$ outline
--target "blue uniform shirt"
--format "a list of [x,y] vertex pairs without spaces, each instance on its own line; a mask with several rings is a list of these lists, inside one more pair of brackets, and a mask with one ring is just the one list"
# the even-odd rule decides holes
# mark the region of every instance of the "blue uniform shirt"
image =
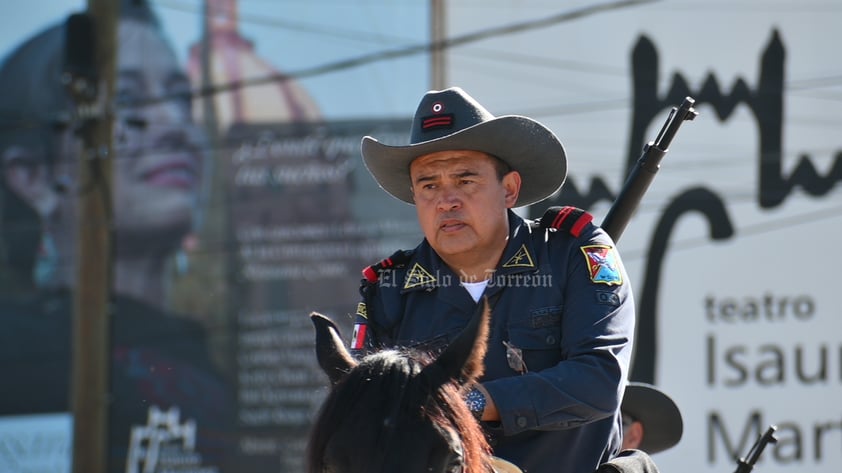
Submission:
[[[589,473],[618,453],[622,439],[619,408],[630,361],[634,328],[634,302],[628,278],[612,240],[602,229],[589,223],[575,232],[543,228],[525,221],[509,210],[510,240],[484,294],[493,305],[489,345],[482,382],[496,404],[502,421],[483,423],[495,455],[514,463],[528,473]],[[477,306],[466,289],[459,284],[459,276],[449,269],[425,240],[414,250],[395,254],[373,283],[364,284],[351,347],[356,355],[388,346],[415,346],[437,350],[447,345],[469,321]],[[524,365],[516,363],[518,353]]]

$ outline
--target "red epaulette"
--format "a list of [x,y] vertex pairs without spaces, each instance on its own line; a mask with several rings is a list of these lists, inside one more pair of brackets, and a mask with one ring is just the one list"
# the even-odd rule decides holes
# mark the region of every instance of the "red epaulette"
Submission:
[[378,280],[380,271],[392,268],[400,267],[406,264],[412,253],[412,251],[402,250],[398,250],[389,257],[383,259],[378,262],[363,269],[362,272],[363,277],[370,283],[374,283]]
[[553,228],[560,231],[569,232],[573,237],[578,237],[587,225],[593,220],[593,216],[585,210],[571,206],[554,206],[548,208],[545,212],[540,221],[541,228]]

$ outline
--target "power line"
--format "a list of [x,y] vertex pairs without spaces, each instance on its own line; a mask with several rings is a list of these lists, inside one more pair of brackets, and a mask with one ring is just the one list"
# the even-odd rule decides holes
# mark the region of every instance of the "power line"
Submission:
[[[251,24],[284,29],[322,36],[333,37],[345,40],[349,39],[357,41],[381,44],[385,41],[396,42],[409,42],[409,39],[382,35],[356,30],[338,28],[333,26],[327,27],[319,25],[291,21],[260,15],[245,14],[239,11],[237,17],[240,22]],[[201,15],[203,14],[197,6],[189,5],[173,0],[156,0],[155,5],[163,8]]]
[[[543,28],[605,12],[654,2],[659,0],[619,0],[616,1],[588,6],[542,18],[490,28],[436,42],[427,42],[389,50],[381,51],[308,68],[289,73],[277,73],[262,77],[240,80],[199,89],[193,92],[193,97],[198,98],[241,89],[247,87],[323,75],[372,63],[400,58],[429,52],[435,49],[445,49],[457,47],[491,38]],[[170,94],[132,104],[138,106],[170,100]]]
[[543,56],[531,55],[524,53],[512,53],[499,50],[475,49],[471,49],[470,52],[465,52],[463,55],[468,58],[477,59],[487,59],[493,61],[511,63],[515,63],[537,67],[549,68],[611,76],[616,77],[624,77],[626,72],[625,68],[612,65],[606,65],[581,61],[569,60]]
[[[651,2],[656,0],[625,0],[590,6],[540,19],[486,29],[438,42],[413,45],[393,50],[382,51],[317,66],[286,74],[278,74],[232,82],[194,90],[190,96],[198,98],[263,84],[317,76],[372,63],[428,52],[434,48],[452,48],[494,37],[541,28],[610,10]],[[629,103],[629,97],[589,102],[557,104],[519,112],[541,117],[561,116],[627,108]],[[537,64],[543,62],[554,67],[588,70],[595,73],[612,74],[616,73],[611,67],[523,55],[519,61],[514,54],[505,55],[499,51],[495,54],[508,61]],[[842,76],[834,76],[795,80],[787,83],[787,89],[800,91],[802,96],[810,88],[824,88],[842,84]],[[181,100],[184,96],[181,92],[149,98],[129,105],[136,106],[148,105],[176,99]],[[31,121],[26,123],[0,120],[0,130],[39,126]],[[281,24],[304,31],[316,32],[320,30],[301,24],[262,19],[277,26]],[[196,10],[181,4],[160,0],[156,3],[189,11]],[[356,35],[356,33],[348,32],[339,36]],[[838,100],[834,95],[825,98]],[[493,53],[486,51],[486,56]]]
[[[659,0],[619,0],[612,2],[593,5],[534,20],[494,27],[436,42],[428,42],[364,55],[317,66],[286,74],[277,73],[262,77],[235,81],[201,88],[191,92],[191,98],[200,98],[237,90],[247,87],[317,76],[374,63],[428,52],[434,49],[445,49],[457,47],[487,39],[542,28],[608,11],[654,2]],[[183,100],[185,94],[178,92],[135,101],[125,105],[135,107],[155,104],[173,100]],[[0,132],[14,128],[16,124],[0,122]],[[36,125],[28,122],[27,127]]]

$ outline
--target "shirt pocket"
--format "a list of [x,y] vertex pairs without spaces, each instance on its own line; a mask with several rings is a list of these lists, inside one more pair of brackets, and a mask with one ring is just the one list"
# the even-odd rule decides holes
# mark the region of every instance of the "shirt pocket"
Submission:
[[508,328],[509,342],[511,349],[520,349],[527,371],[539,371],[556,365],[561,359],[560,341],[561,337],[561,324],[562,306],[552,306],[533,309],[516,320],[511,320]]

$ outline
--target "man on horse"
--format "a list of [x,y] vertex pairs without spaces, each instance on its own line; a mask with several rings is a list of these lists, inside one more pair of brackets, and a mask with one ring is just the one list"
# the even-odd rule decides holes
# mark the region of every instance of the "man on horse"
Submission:
[[564,148],[553,132],[535,120],[521,116],[494,116],[459,87],[425,93],[414,117],[408,146],[387,146],[368,136],[362,139],[363,162],[381,187],[394,197],[415,206],[424,239],[415,249],[397,252],[365,270],[351,347],[356,356],[392,346],[409,346],[438,351],[449,344],[470,319],[482,297],[494,310],[483,376],[466,395],[466,401],[482,424],[495,454],[530,473],[591,472],[621,449],[622,424],[619,409],[631,358],[635,316],[632,289],[614,242],[584,211],[570,207],[558,209],[536,222],[523,219],[511,209],[537,203],[558,191],[566,178],[567,164]]

